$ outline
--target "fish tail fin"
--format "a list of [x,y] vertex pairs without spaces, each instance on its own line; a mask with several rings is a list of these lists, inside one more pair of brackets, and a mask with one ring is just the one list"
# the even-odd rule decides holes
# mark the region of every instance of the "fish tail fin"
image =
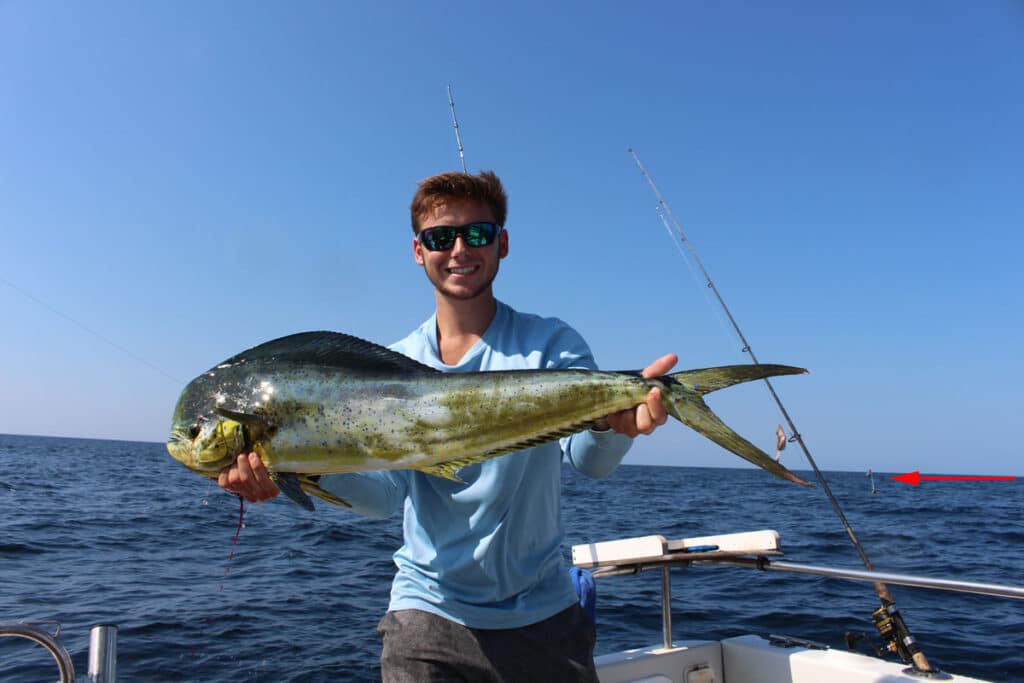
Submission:
[[747,381],[781,375],[806,373],[804,369],[790,366],[754,364],[726,366],[674,373],[661,378],[666,390],[663,397],[666,408],[673,417],[724,448],[780,478],[806,486],[813,486],[790,471],[730,428],[707,406],[702,397],[713,391]]
[[717,390],[749,381],[783,375],[806,374],[806,369],[792,366],[773,364],[745,364],[724,366],[671,373],[668,377],[702,396]]

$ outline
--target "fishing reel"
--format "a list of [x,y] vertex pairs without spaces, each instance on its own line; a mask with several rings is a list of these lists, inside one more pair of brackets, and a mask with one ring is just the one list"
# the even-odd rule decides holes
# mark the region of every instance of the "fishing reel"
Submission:
[[[876,627],[885,641],[881,644],[874,640],[870,633],[849,631],[845,633],[845,641],[848,652],[863,651],[872,656],[884,659],[889,655],[896,655],[906,663],[912,665],[902,670],[904,675],[934,680],[947,680],[952,678],[949,674],[928,665],[928,669],[922,668],[914,658],[914,651],[920,652],[912,636],[906,633],[906,628],[894,606],[890,604],[879,608],[873,615]],[[905,637],[899,637],[900,628],[904,629]]]
[[950,675],[930,665],[918,646],[915,639],[910,633],[899,611],[894,603],[883,600],[882,606],[871,614],[876,627],[883,640],[885,646],[884,651],[897,655],[904,663],[912,665],[902,672],[908,675],[937,680],[944,680],[951,679]]
[[884,643],[884,650],[899,657],[904,663],[912,664],[914,655],[920,651],[913,636],[909,632],[898,609],[891,603],[885,603],[872,614],[872,619]]

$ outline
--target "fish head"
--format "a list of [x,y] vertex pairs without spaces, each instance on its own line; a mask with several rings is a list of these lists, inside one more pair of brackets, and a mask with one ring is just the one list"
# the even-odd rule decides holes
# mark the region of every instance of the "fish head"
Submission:
[[200,415],[193,419],[175,421],[167,447],[171,456],[188,468],[198,473],[215,477],[223,468],[233,464],[238,455],[247,451],[247,442],[244,426],[237,421],[216,416],[208,417]]

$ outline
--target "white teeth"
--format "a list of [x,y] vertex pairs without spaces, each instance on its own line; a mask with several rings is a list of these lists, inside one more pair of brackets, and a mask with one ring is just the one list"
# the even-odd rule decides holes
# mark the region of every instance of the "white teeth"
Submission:
[[465,267],[461,268],[448,268],[449,272],[455,274],[468,274],[473,272],[477,269],[474,267]]

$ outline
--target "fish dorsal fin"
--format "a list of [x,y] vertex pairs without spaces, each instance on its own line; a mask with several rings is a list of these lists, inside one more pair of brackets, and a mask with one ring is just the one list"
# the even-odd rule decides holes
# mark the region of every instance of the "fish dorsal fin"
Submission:
[[380,345],[346,334],[327,331],[298,333],[269,341],[242,352],[224,361],[221,365],[231,365],[243,362],[260,361],[284,361],[308,363],[346,369],[407,374],[435,373],[439,371]]

